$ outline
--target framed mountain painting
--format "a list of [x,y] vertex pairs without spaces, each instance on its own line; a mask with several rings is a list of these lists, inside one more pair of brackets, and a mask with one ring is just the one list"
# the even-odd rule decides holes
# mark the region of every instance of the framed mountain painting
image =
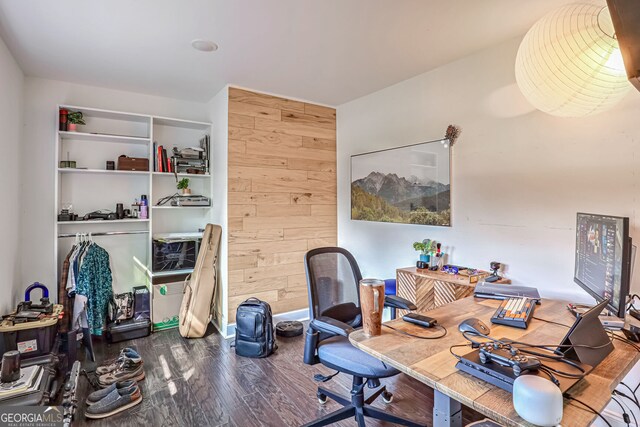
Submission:
[[451,158],[449,141],[445,139],[355,155],[351,156],[351,219],[356,220],[429,225],[451,226],[450,166]]

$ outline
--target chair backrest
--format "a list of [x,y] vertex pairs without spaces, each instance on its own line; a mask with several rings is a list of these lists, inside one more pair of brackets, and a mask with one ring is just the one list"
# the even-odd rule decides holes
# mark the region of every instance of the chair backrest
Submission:
[[311,319],[321,316],[327,316],[341,321],[353,327],[361,326],[361,316],[359,292],[359,283],[362,278],[360,270],[353,256],[345,249],[337,247],[325,247],[311,250],[305,255],[305,266],[307,279],[310,311]]

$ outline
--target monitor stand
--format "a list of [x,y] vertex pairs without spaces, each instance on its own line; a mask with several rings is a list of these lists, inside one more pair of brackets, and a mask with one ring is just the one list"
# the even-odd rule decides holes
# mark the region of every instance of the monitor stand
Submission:
[[[625,325],[625,319],[616,316],[611,314],[608,310],[603,310],[599,317],[598,317],[603,327],[610,329],[617,330],[623,329]],[[582,304],[569,304],[569,310],[576,316],[583,314],[593,308],[593,306],[586,305]]]

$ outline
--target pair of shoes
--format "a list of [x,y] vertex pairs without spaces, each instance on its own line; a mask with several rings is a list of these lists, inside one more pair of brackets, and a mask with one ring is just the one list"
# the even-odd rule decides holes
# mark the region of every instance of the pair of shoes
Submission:
[[143,368],[143,364],[142,360],[136,362],[131,359],[126,358],[114,365],[114,369],[113,370],[98,377],[98,383],[102,388],[107,387],[115,383],[127,380],[141,381],[146,377]]
[[85,418],[96,419],[105,418],[116,414],[137,405],[142,402],[142,397],[140,389],[138,385],[135,381],[130,380],[114,383],[105,389],[99,390],[90,394],[87,399],[87,408],[85,411]]
[[98,376],[106,374],[114,371],[123,360],[129,359],[136,363],[141,362],[142,360],[139,354],[135,350],[131,348],[126,347],[121,350],[119,355],[117,358],[106,361],[104,364],[96,368],[96,373]]
[[87,407],[97,403],[105,397],[115,389],[122,390],[127,390],[132,389],[138,387],[137,382],[133,380],[127,380],[115,383],[114,383],[107,387],[93,392],[87,397],[86,401]]

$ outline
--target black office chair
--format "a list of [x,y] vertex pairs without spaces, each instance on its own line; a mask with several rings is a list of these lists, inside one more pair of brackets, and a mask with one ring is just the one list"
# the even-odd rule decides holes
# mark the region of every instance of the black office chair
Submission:
[[[316,427],[328,425],[354,416],[359,426],[365,426],[365,416],[406,426],[417,427],[422,425],[370,406],[373,401],[381,395],[385,403],[391,403],[393,396],[385,387],[380,385],[380,379],[398,375],[399,371],[383,362],[351,345],[348,338],[349,333],[362,326],[362,317],[360,308],[359,283],[362,277],[358,265],[353,257],[347,250],[335,247],[313,249],[306,254],[305,265],[308,286],[311,320],[306,336],[304,355],[304,363],[311,365],[320,363],[339,372],[329,376],[315,375],[314,380],[325,382],[341,372],[354,376],[350,400],[322,387],[318,387],[317,398],[322,405],[330,398],[343,405],[343,408],[305,425],[309,427]],[[417,309],[411,302],[396,296],[386,296],[385,306],[411,310]],[[365,385],[372,389],[379,388],[371,396],[365,399],[364,394]]]

